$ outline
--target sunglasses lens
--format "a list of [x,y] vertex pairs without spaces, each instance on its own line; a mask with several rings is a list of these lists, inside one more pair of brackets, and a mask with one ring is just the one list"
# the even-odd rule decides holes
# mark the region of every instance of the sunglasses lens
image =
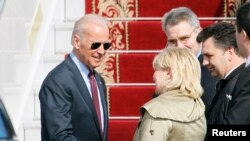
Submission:
[[[93,44],[92,42],[91,49],[93,50],[98,49],[101,45],[103,43],[98,42],[94,42]],[[112,43],[104,43],[103,46],[104,46],[104,50],[108,50],[110,48],[111,44]]]
[[110,48],[111,44],[112,43],[104,43],[104,50],[108,50]]
[[99,42],[94,42],[96,43],[92,43],[91,48],[93,50],[94,50],[100,47],[101,45],[101,43]]

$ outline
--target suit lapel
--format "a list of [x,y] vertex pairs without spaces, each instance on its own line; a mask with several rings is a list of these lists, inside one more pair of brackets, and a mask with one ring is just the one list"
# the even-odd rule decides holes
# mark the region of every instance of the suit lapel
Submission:
[[[68,57],[65,61],[66,61],[66,63],[69,67],[72,72],[74,78],[75,84],[77,87],[79,91],[81,96],[82,96],[84,100],[87,104],[89,108],[94,116],[94,119],[96,124],[96,128],[98,128],[100,136],[101,136],[100,130],[101,131],[99,126],[98,119],[93,102],[85,82],[81,76],[81,74],[79,70],[71,58],[72,57]],[[98,81],[98,88],[100,84],[99,83]],[[103,98],[101,98],[102,100],[103,102]]]
[[219,96],[224,97],[225,97],[225,96],[221,94],[225,94],[229,93],[232,94],[233,90],[235,85],[233,85],[233,89],[231,85],[229,88],[226,88],[226,87],[228,84],[229,83],[229,84],[233,82],[230,82],[229,81],[235,77],[239,78],[235,75],[237,75],[244,69],[245,65],[245,63],[244,63],[239,66],[228,75],[224,81],[226,81],[223,83],[225,83],[222,89],[222,91],[221,91],[215,95],[211,103],[208,108],[207,112],[206,113],[210,112],[211,108],[212,110],[215,104],[218,99],[222,99],[217,97],[221,97]]
[[[106,100],[105,95],[106,97],[105,93],[106,93],[104,89],[105,85],[104,81],[103,83],[100,77],[100,75],[97,75],[96,71],[95,74],[94,72],[97,83],[100,94],[101,101],[102,103],[104,118],[104,134],[105,136],[106,135],[107,129],[107,125],[108,117],[107,112],[108,114],[106,101],[105,98]],[[103,140],[104,139],[106,138],[104,135]]]
[[81,74],[77,67],[71,58],[72,57],[68,57],[66,60],[66,62],[71,70],[74,78],[75,83],[83,98],[88,105],[92,112],[94,109],[94,108],[92,104],[92,99],[90,95],[87,87],[82,77],[81,78]]
[[229,80],[233,77],[241,72],[245,67],[245,63],[242,64],[238,67],[226,77],[226,80]]

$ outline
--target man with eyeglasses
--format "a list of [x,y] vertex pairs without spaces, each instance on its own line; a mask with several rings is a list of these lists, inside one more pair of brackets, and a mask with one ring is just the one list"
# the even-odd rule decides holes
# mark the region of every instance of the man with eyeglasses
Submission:
[[[197,57],[200,63],[201,64],[203,59],[201,53],[201,46],[196,40],[198,33],[203,29],[200,27],[200,23],[198,18],[194,12],[190,9],[186,7],[177,7],[179,8],[174,8],[169,11],[170,12],[165,13],[162,19],[162,28],[165,33],[167,37],[167,47],[184,47],[190,49]],[[201,65],[201,78],[201,84],[204,90],[204,95],[203,93],[202,99],[205,105],[206,109],[211,102],[215,93],[215,88],[216,82],[217,80],[210,75],[208,71],[205,67]]]
[[109,49],[111,45],[109,37],[109,29],[106,21],[103,17],[93,14],[87,14],[81,18],[75,23],[72,35],[71,42],[73,49],[66,59],[56,67],[48,74],[43,83],[39,95],[41,110],[41,133],[42,141],[66,140],[75,141],[82,141],[86,140],[91,141],[107,141],[108,119],[108,112],[106,100],[106,88],[104,80],[94,69],[100,65],[104,58],[107,50]]

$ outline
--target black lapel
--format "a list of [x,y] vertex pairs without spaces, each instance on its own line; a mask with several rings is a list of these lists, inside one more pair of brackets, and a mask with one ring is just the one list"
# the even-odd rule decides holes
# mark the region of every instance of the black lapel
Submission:
[[[69,55],[65,61],[67,65],[68,65],[71,72],[72,72],[75,84],[80,92],[80,93],[82,96],[84,100],[85,101],[92,112],[94,116],[94,119],[96,124],[96,128],[100,130],[99,131],[100,137],[101,135],[100,131],[101,131],[99,126],[98,119],[93,102],[87,87],[85,83],[85,82],[81,76],[81,74],[79,70]],[[99,88],[99,85],[98,86]]]
[[[239,66],[228,75],[224,81],[226,81],[226,83],[229,81],[241,72],[245,67],[245,63],[244,63]],[[219,97],[221,93],[228,93],[224,90],[226,92],[221,92],[217,93],[216,91],[216,94],[213,99],[211,103],[211,106],[210,104],[206,113],[210,112],[210,111],[213,107],[214,103],[218,100],[218,96]],[[226,86],[223,86],[223,90],[224,88]],[[231,92],[230,93],[233,91],[231,90],[230,89]],[[230,86],[229,88],[231,88]],[[234,86],[233,87],[234,89]]]
[[229,80],[233,77],[241,72],[245,67],[245,63],[242,63],[241,65],[234,70],[232,71],[234,72],[232,72],[227,76],[225,80]]

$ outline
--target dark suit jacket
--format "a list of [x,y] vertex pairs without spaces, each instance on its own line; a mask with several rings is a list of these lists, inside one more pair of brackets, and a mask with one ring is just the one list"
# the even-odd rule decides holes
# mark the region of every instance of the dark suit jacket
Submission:
[[202,65],[203,60],[203,56],[201,54],[198,58],[199,61],[201,66],[201,84],[204,90],[204,92],[201,98],[203,101],[205,105],[206,109],[207,112],[208,107],[212,101],[213,98],[216,92],[215,89],[216,83],[218,80],[216,78],[212,77],[210,73],[206,67]]
[[234,88],[237,80],[240,73],[245,67],[245,63],[244,63],[238,67],[229,74],[226,78],[219,81],[221,86],[220,85],[220,89],[216,92],[216,94],[213,99],[211,104],[208,108],[207,113],[206,111],[207,124],[210,125],[218,125],[223,123],[223,120],[226,114],[227,108],[228,108],[229,100],[228,96],[232,94]]
[[250,64],[248,67],[244,68],[240,74],[235,86],[235,88],[232,94],[232,99],[229,103],[228,110],[225,120],[223,121],[225,125],[226,124],[234,125],[237,124],[246,124],[250,125],[250,114],[249,110],[250,106]]
[[41,107],[41,123],[42,127],[41,131],[42,141],[50,141],[54,140],[59,141],[107,141],[108,113],[106,99],[106,89],[104,81],[99,74],[95,73],[95,75],[99,90],[103,108],[104,118],[104,132],[102,136],[98,124],[98,119],[90,94],[86,85],[77,67],[69,55],[63,62],[50,72],[46,78],[43,83],[40,91],[39,96]]

